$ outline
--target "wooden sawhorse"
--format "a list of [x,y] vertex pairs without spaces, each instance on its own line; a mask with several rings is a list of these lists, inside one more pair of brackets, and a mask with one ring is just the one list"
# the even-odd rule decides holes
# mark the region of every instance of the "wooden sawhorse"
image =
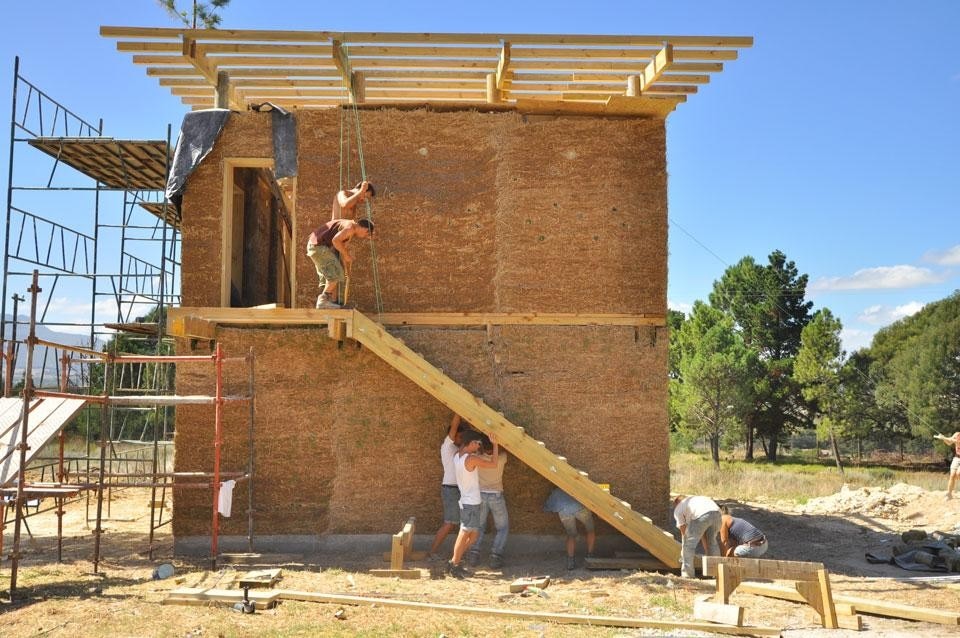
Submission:
[[758,579],[792,580],[799,594],[820,614],[823,628],[839,628],[837,613],[832,594],[828,571],[822,563],[757,559],[751,558],[728,558],[716,556],[703,556],[702,561],[702,574],[716,578],[717,588],[714,602],[728,604],[730,595],[743,580]]

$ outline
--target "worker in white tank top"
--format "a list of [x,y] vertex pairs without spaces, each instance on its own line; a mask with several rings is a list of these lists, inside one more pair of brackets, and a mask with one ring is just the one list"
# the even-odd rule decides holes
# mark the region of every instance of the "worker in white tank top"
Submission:
[[460,564],[464,555],[477,538],[482,521],[481,516],[481,501],[479,482],[479,467],[496,468],[499,462],[499,447],[496,440],[492,437],[493,453],[489,459],[479,455],[482,437],[480,433],[470,430],[462,433],[460,447],[454,459],[454,463],[460,495],[460,529],[455,543],[453,557],[448,566],[448,572],[456,578],[463,578],[468,574]]

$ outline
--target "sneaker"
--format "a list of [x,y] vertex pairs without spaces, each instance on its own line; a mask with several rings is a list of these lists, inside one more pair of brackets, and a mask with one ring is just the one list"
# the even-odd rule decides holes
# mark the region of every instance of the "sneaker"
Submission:
[[332,301],[325,293],[322,293],[318,296],[315,307],[317,309],[339,309],[342,307],[340,305]]
[[448,561],[447,566],[447,573],[455,578],[460,579],[464,579],[469,575],[466,569],[459,565],[454,564],[452,561]]
[[576,564],[575,557],[567,557],[566,562],[566,566],[567,570],[573,570],[576,568]]
[[480,557],[479,553],[468,553],[466,557],[466,563],[472,567],[475,567],[479,565],[480,561]]
[[495,554],[491,554],[489,562],[489,566],[493,569],[498,569],[502,568],[503,564],[503,559],[501,555]]
[[426,559],[431,562],[437,562],[445,559],[439,554],[431,552],[427,554]]
[[585,555],[586,560],[587,559],[591,559],[595,558],[595,555],[591,552],[590,552]]

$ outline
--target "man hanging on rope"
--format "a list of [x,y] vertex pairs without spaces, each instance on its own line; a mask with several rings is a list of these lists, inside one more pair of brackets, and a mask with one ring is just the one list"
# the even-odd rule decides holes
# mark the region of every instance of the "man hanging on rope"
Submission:
[[332,213],[331,220],[335,220],[344,218],[351,219],[356,218],[355,209],[357,205],[366,201],[368,197],[375,197],[376,193],[375,188],[367,181],[361,181],[357,186],[352,189],[341,190],[336,195],[332,204]]
[[374,223],[368,219],[361,219],[357,221],[350,219],[335,219],[322,225],[311,233],[307,246],[307,254],[315,265],[318,274],[321,293],[317,299],[316,308],[341,308],[336,302],[338,281],[344,281],[344,266],[348,267],[352,264],[353,258],[348,249],[349,242],[355,237],[368,240],[374,232]]

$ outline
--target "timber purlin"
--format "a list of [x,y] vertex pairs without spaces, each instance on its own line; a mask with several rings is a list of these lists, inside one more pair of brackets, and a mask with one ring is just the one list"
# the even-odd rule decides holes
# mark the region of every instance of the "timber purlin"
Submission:
[[[215,338],[217,326],[268,326],[325,325],[350,318],[353,311],[348,309],[330,310],[271,308],[252,308],[181,307],[169,309],[167,331],[170,336],[208,340]],[[390,326],[439,326],[543,325],[566,326],[598,326],[603,325],[663,327],[667,324],[663,315],[610,313],[537,313],[525,312],[509,313],[433,312],[429,313],[383,313],[378,316],[379,323]]]
[[707,74],[721,71],[723,62],[737,59],[740,48],[753,46],[753,37],[649,35],[626,36],[537,34],[365,33],[318,31],[204,30],[102,26],[101,36],[118,39],[117,50],[133,54],[133,63],[148,65],[147,74],[156,77],[186,104],[198,109],[214,107],[218,71],[228,72],[230,108],[241,109],[266,101],[293,108],[329,107],[347,103],[398,103],[507,105],[520,111],[546,102],[572,113],[585,104],[600,113],[612,97],[629,96],[633,104],[626,114],[648,117],[664,117],[710,79]]

